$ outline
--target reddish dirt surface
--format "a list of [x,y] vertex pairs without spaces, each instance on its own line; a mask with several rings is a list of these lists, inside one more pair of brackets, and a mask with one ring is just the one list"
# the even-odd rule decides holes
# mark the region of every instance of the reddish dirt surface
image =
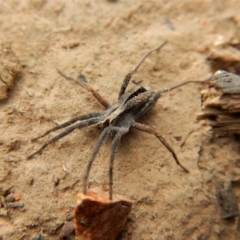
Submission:
[[[1,52],[5,53],[7,45],[14,55],[18,76],[12,75],[15,80],[13,87],[5,99],[0,101],[0,193],[1,197],[0,220],[0,235],[5,239],[40,239],[40,233],[47,239],[56,239],[64,222],[71,219],[77,193],[82,191],[82,181],[88,160],[101,130],[94,127],[78,130],[48,147],[41,155],[36,155],[32,160],[27,160],[27,156],[39,148],[50,136],[33,143],[30,140],[50,128],[75,116],[103,109],[87,91],[61,77],[56,70],[56,66],[68,75],[76,77],[80,74],[84,75],[88,83],[102,94],[110,103],[115,103],[122,80],[145,52],[168,39],[168,44],[160,51],[153,53],[145,62],[134,77],[136,81],[142,80],[140,84],[147,85],[159,90],[189,79],[201,80],[212,75],[216,67],[234,71],[239,73],[240,1],[235,0],[223,1],[188,1],[164,1],[155,0],[145,1],[121,0],[114,2],[103,0],[94,1],[34,0],[22,1],[11,0],[0,2]],[[191,84],[164,94],[150,111],[139,121],[158,129],[175,150],[182,164],[191,171],[187,175],[174,161],[171,155],[155,137],[136,130],[132,131],[123,139],[116,158],[114,169],[114,193],[122,195],[134,201],[133,208],[128,221],[118,240],[195,239],[238,239],[239,228],[235,221],[222,220],[219,202],[216,196],[216,183],[227,182],[238,179],[240,173],[239,166],[239,142],[232,137],[214,139],[210,130],[203,122],[196,123],[196,116],[201,110],[200,90],[206,88],[206,85]],[[110,138],[103,146],[94,163],[89,180],[89,187],[100,187],[104,190],[108,190],[108,165],[111,143]],[[11,74],[12,55],[1,55],[2,74]],[[233,190],[238,202],[240,198],[240,186],[235,186]],[[212,64],[211,55],[214,49],[215,59],[221,58],[217,65]],[[17,207],[6,209],[7,204]],[[6,94],[7,89],[4,85],[3,93]],[[229,58],[233,50],[235,55]],[[132,82],[129,87],[137,85]],[[234,66],[230,63],[234,58]],[[68,239],[76,239],[73,235]]]

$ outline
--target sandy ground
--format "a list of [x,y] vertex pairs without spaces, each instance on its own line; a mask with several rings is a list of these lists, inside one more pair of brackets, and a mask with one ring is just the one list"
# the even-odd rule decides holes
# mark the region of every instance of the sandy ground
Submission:
[[[66,221],[71,220],[76,194],[82,191],[82,180],[89,157],[100,133],[99,129],[92,127],[76,131],[48,147],[41,155],[36,155],[32,160],[27,160],[27,156],[39,148],[50,136],[33,143],[30,140],[55,125],[81,114],[103,109],[87,91],[61,77],[56,71],[56,67],[73,77],[83,74],[88,83],[113,104],[117,101],[118,92],[124,77],[146,51],[161,44],[166,39],[169,43],[160,51],[154,52],[145,62],[134,77],[135,82],[159,90],[189,79],[201,80],[212,75],[217,67],[240,73],[239,61],[240,17],[240,1],[236,0],[176,1],[155,0],[145,1],[123,0],[112,2],[104,0],[92,1],[37,0],[7,1],[1,0],[0,5],[1,82],[0,123],[0,192],[1,196],[0,221],[0,235],[5,239],[38,239],[40,232],[47,239],[57,239],[62,224]],[[114,167],[114,193],[122,195],[134,201],[133,208],[126,226],[117,240],[200,239],[238,239],[239,228],[235,220],[221,220],[221,209],[216,194],[216,186],[218,182],[228,183],[239,178],[239,142],[232,137],[214,138],[211,132],[204,122],[196,123],[196,116],[201,110],[200,92],[206,85],[191,84],[164,94],[150,111],[139,121],[158,129],[175,150],[182,164],[191,171],[187,175],[174,161],[171,155],[155,137],[145,133],[133,130],[123,139],[119,148]],[[111,138],[103,146],[94,163],[89,181],[89,187],[100,187],[104,190],[108,190],[108,161],[110,153]],[[238,202],[240,198],[240,186],[235,186],[233,190]],[[133,87],[137,84],[132,82],[129,87]],[[219,54],[221,59],[216,63]],[[73,235],[68,239],[75,239]]]

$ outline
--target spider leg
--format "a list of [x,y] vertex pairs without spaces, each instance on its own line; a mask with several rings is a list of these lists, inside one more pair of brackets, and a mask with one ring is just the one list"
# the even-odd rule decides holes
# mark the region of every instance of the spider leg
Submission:
[[112,145],[110,160],[109,175],[109,196],[110,200],[112,200],[112,196],[113,180],[113,167],[115,156],[117,149],[118,146],[123,135],[127,133],[129,130],[129,128],[119,128],[119,129],[115,136],[114,137]]
[[119,94],[118,99],[120,99],[120,97],[124,94],[127,87],[134,73],[136,73],[138,69],[145,60],[152,52],[162,48],[167,42],[168,41],[164,41],[161,45],[156,48],[154,48],[151,50],[145,53],[139,61],[133,68],[125,77],[122,84]]
[[61,71],[57,68],[58,73],[65,78],[69,80],[73,81],[77,84],[89,91],[100,104],[106,108],[106,109],[110,107],[110,105],[97,91],[92,88],[87,84],[80,81],[74,78],[67,76]]
[[83,188],[84,186],[83,191],[86,195],[87,187],[87,182],[89,175],[92,164],[95,159],[96,156],[100,148],[112,130],[111,127],[108,127],[104,129],[101,134],[97,142],[97,144],[96,144],[92,154],[87,166],[86,172],[84,177]]
[[170,152],[171,152],[173,157],[176,162],[181,168],[187,172],[189,172],[179,161],[176,154],[172,148],[165,140],[160,134],[159,132],[152,128],[146,125],[139,123],[135,123],[135,125],[133,125],[133,127],[139,130],[150,133],[150,134],[154,134],[162,143],[169,151]]
[[68,126],[76,122],[76,121],[88,119],[101,116],[102,114],[102,112],[92,112],[94,113],[90,113],[79,116],[73,118],[68,121],[58,125],[50,129],[41,135],[37,137],[32,139],[31,141],[35,141],[47,135],[52,132]]
[[190,83],[205,83],[209,82],[210,79],[208,77],[207,79],[200,81],[195,80],[183,81],[182,83],[176,84],[176,85],[169,88],[163,89],[165,90],[160,90],[159,93],[162,93],[167,92],[179,87],[186,85]]
[[91,118],[86,120],[84,120],[81,122],[67,128],[66,130],[59,134],[49,140],[38,150],[32,154],[27,157],[27,159],[29,159],[33,157],[34,155],[39,154],[50,144],[57,141],[58,140],[62,138],[67,135],[73,131],[78,128],[83,128],[96,123],[100,121],[99,120],[102,118],[96,117],[95,118]]

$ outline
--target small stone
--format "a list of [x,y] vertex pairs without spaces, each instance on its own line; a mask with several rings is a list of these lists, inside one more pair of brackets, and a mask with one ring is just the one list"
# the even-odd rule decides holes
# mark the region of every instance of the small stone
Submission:
[[182,140],[182,136],[174,136],[174,137],[177,141],[181,141]]
[[218,202],[220,206],[221,212],[221,218],[225,220],[228,220],[237,217],[239,217],[239,210],[237,198],[232,189],[232,183],[230,182],[224,182],[219,180],[215,182],[216,190],[216,195]]
[[9,208],[23,208],[24,206],[24,204],[22,203],[8,203],[7,206]]
[[81,74],[77,76],[77,79],[81,81],[82,82],[87,83],[86,77],[82,74]]
[[73,40],[68,42],[62,43],[62,48],[69,49],[74,48],[78,46],[79,46],[80,42],[77,40]]
[[100,196],[96,193],[92,191],[88,191],[86,194],[80,193],[77,196],[77,204],[75,208],[75,219],[74,217],[75,231],[76,235],[82,239],[80,240],[102,240],[100,239],[109,240],[115,240],[126,223],[127,219],[132,207],[132,202],[119,196],[114,196],[114,200],[110,200],[105,194],[101,193],[102,196]]
[[41,233],[37,235],[32,238],[32,240],[47,240],[44,235],[42,235]]
[[33,185],[34,181],[34,178],[33,177],[29,177],[27,181],[27,182],[29,185]]
[[54,186],[57,186],[59,184],[60,180],[59,178],[54,175],[52,180],[54,184]]
[[38,226],[40,224],[36,223],[28,223],[24,225],[25,227],[30,228],[34,228]]
[[138,77],[136,77],[131,81],[135,84],[138,84],[142,82],[142,79]]
[[13,194],[10,194],[6,196],[5,199],[6,202],[14,202],[15,199]]
[[74,229],[74,224],[71,222],[66,222],[63,226],[60,232],[59,237],[60,240],[63,239],[64,239],[73,233],[73,232],[75,228]]
[[0,217],[4,217],[8,216],[8,212],[6,208],[1,208],[0,211]]
[[21,197],[21,194],[19,193],[15,193],[13,194],[15,201],[19,201]]
[[65,220],[68,221],[70,221],[74,219],[74,216],[72,215],[68,215]]

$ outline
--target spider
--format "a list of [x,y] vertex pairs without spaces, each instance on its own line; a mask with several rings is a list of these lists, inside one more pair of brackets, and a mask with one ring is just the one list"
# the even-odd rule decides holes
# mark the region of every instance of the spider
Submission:
[[168,150],[172,155],[175,161],[185,172],[189,172],[180,162],[172,147],[168,144],[158,131],[151,127],[143,124],[136,121],[148,111],[157,101],[161,96],[162,93],[195,81],[186,81],[167,89],[160,91],[147,90],[147,89],[141,86],[137,87],[133,90],[126,92],[126,89],[132,77],[137,71],[140,66],[151,53],[162,48],[166,44],[167,40],[158,47],[146,52],[130,72],[126,75],[124,79],[118,95],[118,102],[111,106],[101,95],[87,84],[73,78],[67,76],[58,69],[57,70],[60,75],[69,80],[73,81],[89,91],[94,97],[106,110],[88,113],[73,118],[68,121],[58,125],[50,129],[38,137],[32,139],[33,142],[49,134],[54,131],[67,127],[65,130],[49,140],[38,150],[28,156],[28,160],[37,154],[41,154],[44,149],[50,144],[57,141],[77,129],[83,128],[92,125],[102,126],[103,130],[96,144],[89,161],[87,167],[84,177],[83,187],[83,192],[86,193],[87,189],[88,179],[91,167],[98,152],[105,140],[110,134],[115,133],[112,143],[112,147],[110,156],[109,177],[109,198],[112,199],[113,177],[113,167],[116,151],[121,139],[130,129],[132,127],[141,131],[155,135]]

